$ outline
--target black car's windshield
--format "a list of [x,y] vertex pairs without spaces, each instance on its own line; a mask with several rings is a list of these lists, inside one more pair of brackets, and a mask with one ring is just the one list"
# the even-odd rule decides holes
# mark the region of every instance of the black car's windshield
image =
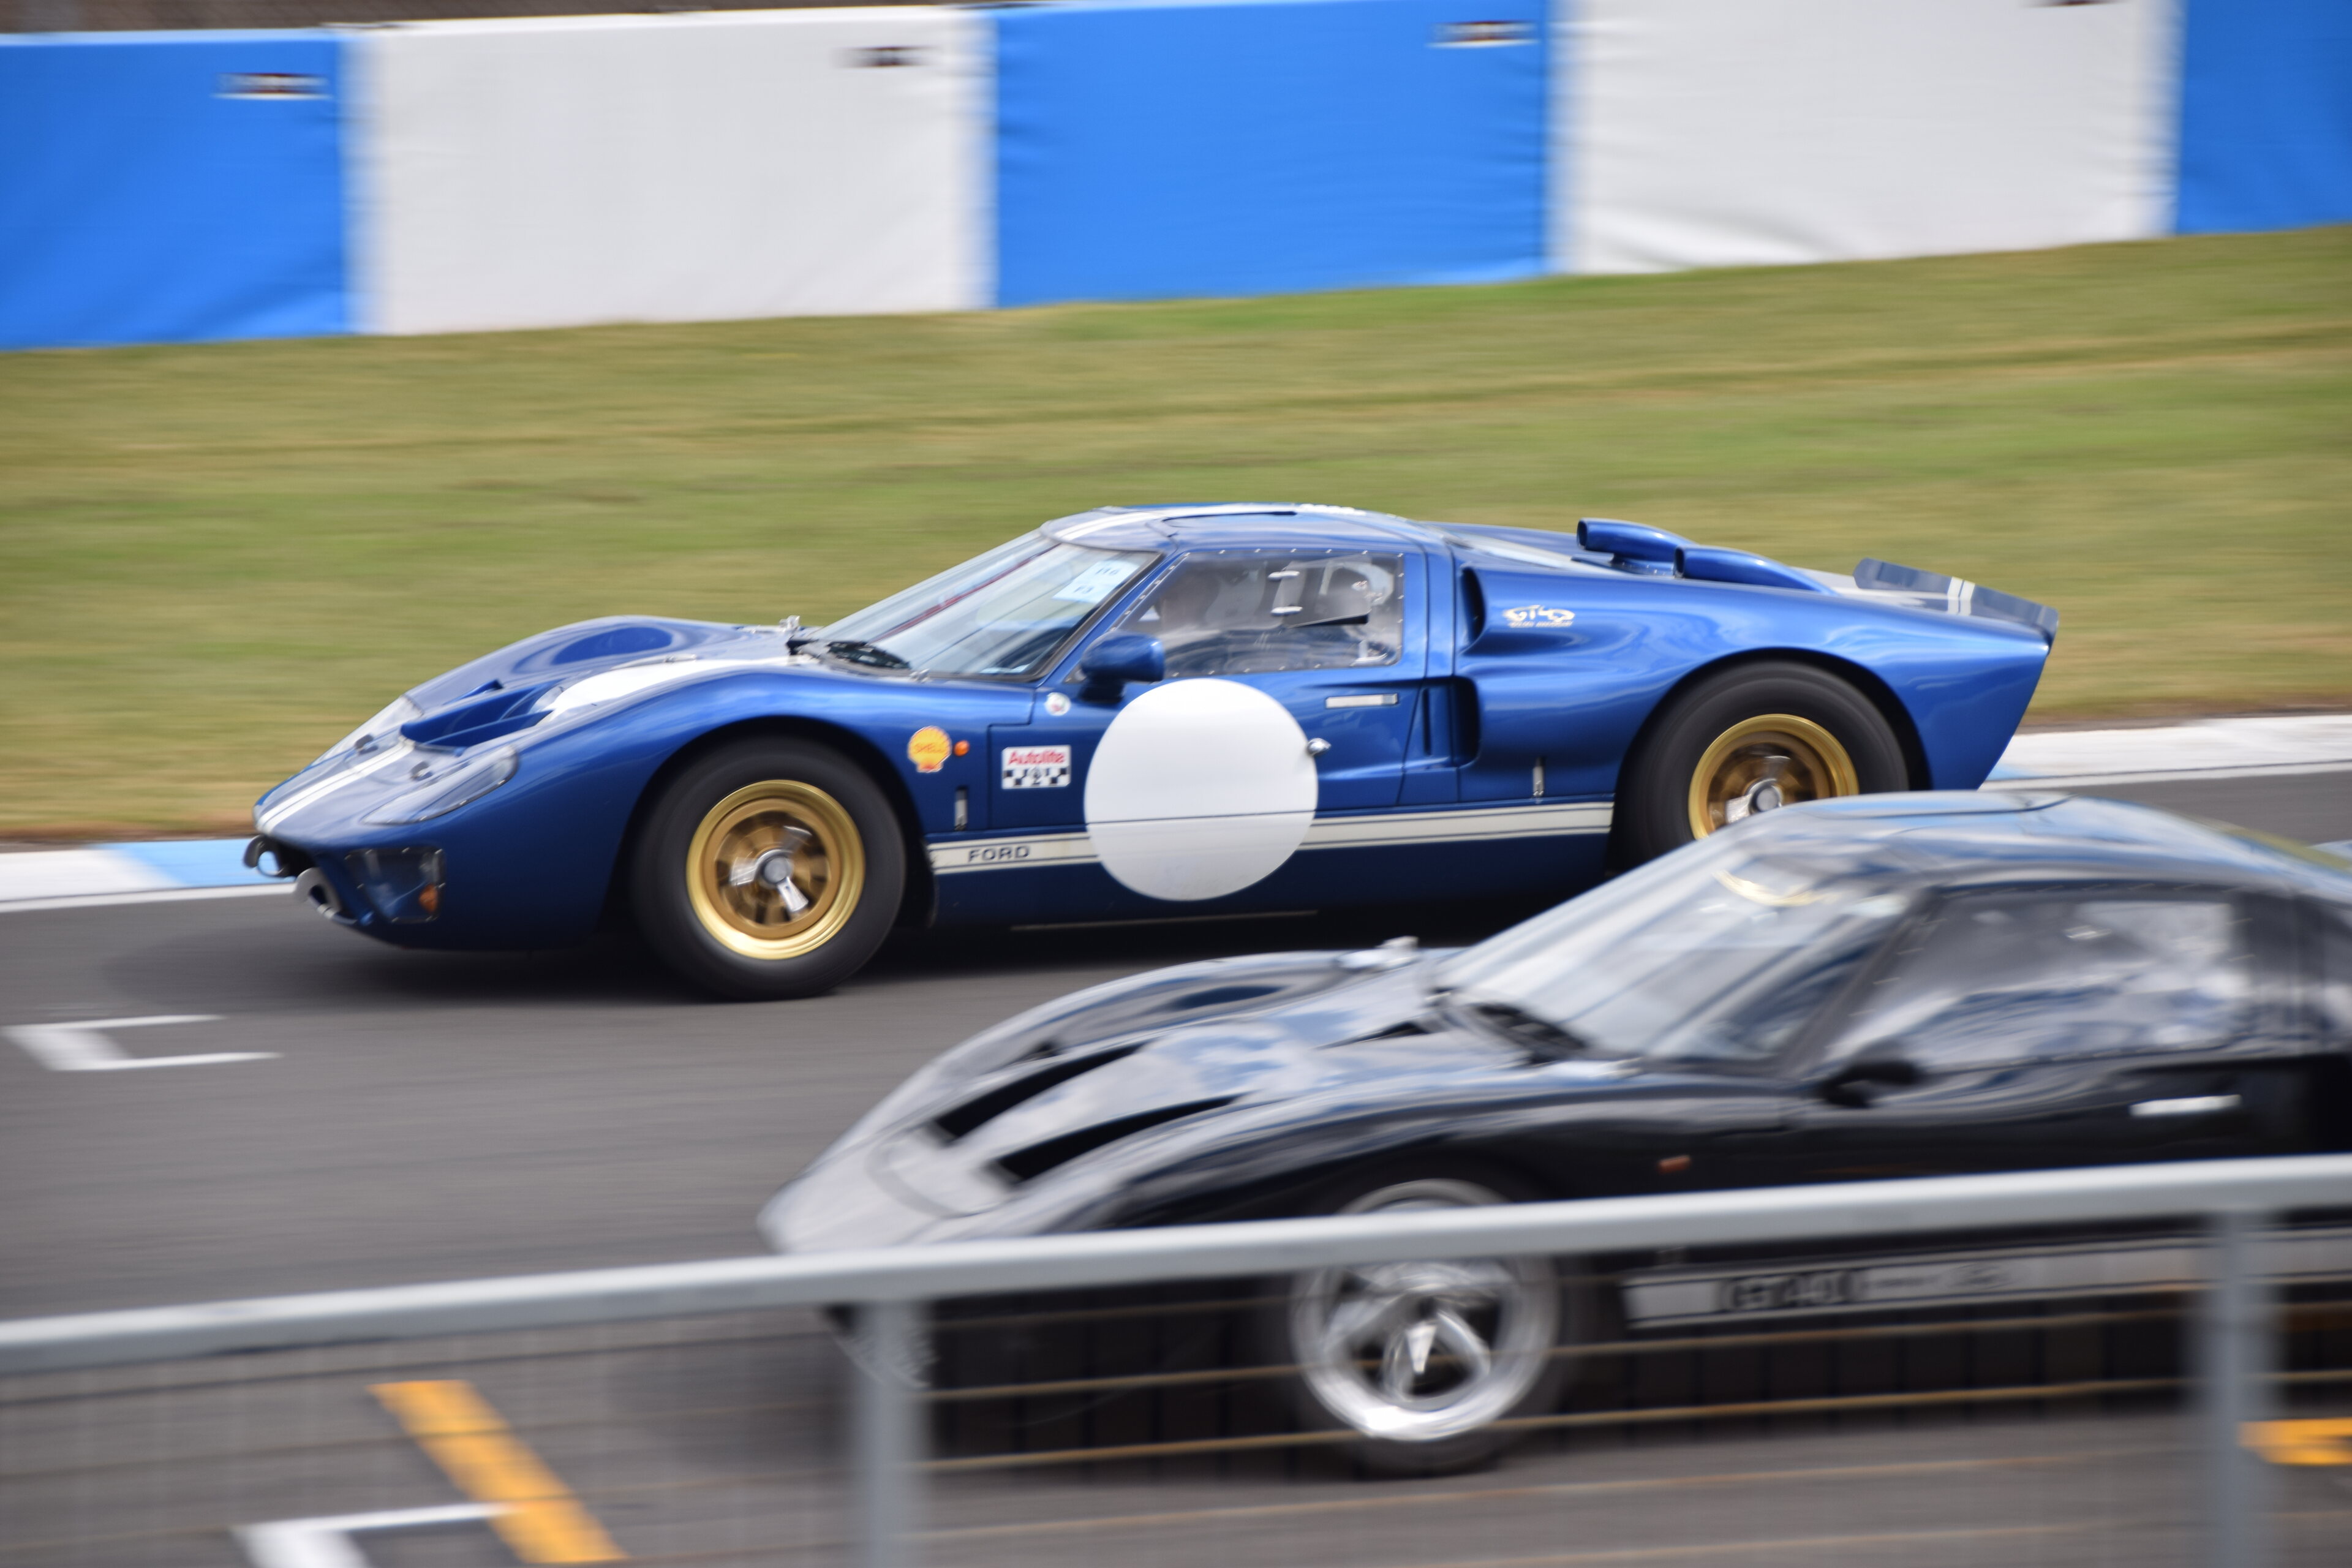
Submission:
[[1059,542],[1030,533],[826,626],[815,640],[832,658],[873,668],[920,670],[935,674],[1014,677],[1035,674],[1097,608],[1125,587],[1157,557],[1150,552],[1117,552]]
[[1465,952],[1444,964],[1434,978],[1454,1004],[1474,1010],[1492,1008],[1538,1020],[1593,1055],[1762,1062],[1780,1050],[1888,932],[1911,902],[1885,867],[1858,867],[1852,858],[1780,836],[1759,822],[1755,828],[1725,832],[1643,867]]

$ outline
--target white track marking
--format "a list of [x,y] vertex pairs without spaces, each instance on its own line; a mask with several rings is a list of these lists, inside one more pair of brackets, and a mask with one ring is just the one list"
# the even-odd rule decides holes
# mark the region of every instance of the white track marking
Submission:
[[2176,778],[2224,778],[2329,772],[2352,767],[2352,714],[2220,718],[2147,727],[2025,731],[2011,741],[1996,771],[1996,783],[2020,787],[2059,781],[2149,782]]
[[25,852],[0,857],[0,900],[35,900],[74,895],[144,893],[178,887],[177,879],[131,857],[101,847]]
[[2088,790],[2140,784],[2212,781],[2301,776],[2352,772],[2352,760],[2323,763],[2267,764],[2227,767],[2042,776],[2020,775],[1990,780],[1979,787],[1989,791]]
[[63,1024],[13,1026],[5,1031],[8,1038],[46,1067],[56,1071],[110,1071],[226,1063],[277,1058],[278,1052],[225,1052],[146,1058],[129,1057],[108,1035],[110,1030],[223,1021],[219,1016],[177,1015],[99,1020]]
[[234,1532],[254,1568],[370,1568],[352,1536],[366,1532],[487,1521],[506,1510],[499,1505],[473,1503],[277,1521],[237,1527]]
[[0,901],[0,914],[174,902],[274,894],[284,898],[291,884],[281,882],[270,884],[159,889],[152,891],[78,895]]

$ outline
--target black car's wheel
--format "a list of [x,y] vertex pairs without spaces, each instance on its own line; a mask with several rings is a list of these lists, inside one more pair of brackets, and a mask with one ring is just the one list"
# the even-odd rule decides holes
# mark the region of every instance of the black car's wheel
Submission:
[[1627,764],[1617,797],[1618,858],[1625,866],[1636,865],[1760,812],[1809,801],[1906,788],[1908,779],[1900,743],[1877,707],[1848,682],[1808,665],[1762,661],[1734,668],[1698,683],[1672,700]]
[[[1365,1468],[1388,1474],[1435,1474],[1472,1468],[1494,1457],[1518,1436],[1494,1424],[1553,1408],[1569,1364],[1558,1349],[1576,1337],[1581,1316],[1553,1260],[1543,1258],[1414,1261],[1305,1271],[1278,1282],[1261,1315],[1265,1349],[1289,1369],[1287,1383],[1295,1412],[1309,1428],[1355,1433],[1349,1449]],[[1484,1205],[1526,1198],[1496,1175],[1435,1168],[1395,1171],[1367,1178],[1335,1192],[1329,1213],[1365,1214]]]
[[865,772],[835,752],[809,742],[765,739],[727,747],[690,764],[662,791],[644,823],[630,867],[633,906],[640,929],[659,955],[679,974],[719,994],[744,999],[780,999],[822,994],[857,970],[881,943],[894,921],[904,882],[906,851],[888,802]]

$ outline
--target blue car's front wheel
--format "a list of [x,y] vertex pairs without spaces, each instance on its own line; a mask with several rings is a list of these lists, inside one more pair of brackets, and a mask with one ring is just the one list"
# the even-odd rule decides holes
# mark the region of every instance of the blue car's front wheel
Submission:
[[649,813],[635,849],[631,883],[637,922],[648,941],[675,971],[707,989],[742,999],[781,999],[826,991],[859,968],[885,938],[895,919],[905,876],[904,844],[887,801],[863,770],[828,747],[772,738],[738,743],[698,759],[667,784]]

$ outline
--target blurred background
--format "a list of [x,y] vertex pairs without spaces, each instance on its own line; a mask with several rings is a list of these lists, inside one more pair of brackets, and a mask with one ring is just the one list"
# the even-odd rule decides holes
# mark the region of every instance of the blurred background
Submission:
[[554,623],[622,611],[817,624],[1035,522],[1104,501],[1208,495],[1322,500],[1434,518],[1556,528],[1608,514],[1839,572],[1874,552],[2064,606],[2035,721],[2340,706],[2352,692],[2346,344],[2352,221],[2352,22],[2333,0],[2115,0],[2059,6],[2018,0],[1597,0],[1465,11],[1449,0],[695,13],[282,29],[0,36],[0,836],[236,833],[256,794],[425,674]]
[[[1597,513],[1836,572],[1878,554],[2055,605],[2066,619],[2030,723],[2099,729],[2352,709],[2352,6],[2339,0],[1317,0],[595,11],[566,0],[0,0],[0,847],[244,835],[254,797],[419,679],[559,622],[620,613],[819,624],[1057,514],[1173,497],[1319,500],[1433,519],[1566,530]],[[841,993],[804,1004],[700,1006],[624,943],[569,955],[413,955],[363,946],[278,900],[0,911],[0,1026],[131,1018],[138,1051],[220,1060],[189,1071],[61,1074],[0,1054],[0,1309],[7,1317],[751,1252],[756,1205],[905,1074],[973,1029],[1084,984],[1228,952],[1475,940],[1524,910],[1433,910],[1111,931],[904,937]],[[1226,1332],[1025,1300],[968,1309],[1017,1348],[937,1404],[933,1560],[1482,1563],[2199,1562],[2197,1468],[2179,1426],[2194,1269],[2100,1296],[1924,1316],[1612,1341],[1580,1370],[1575,1408],[1500,1472],[1346,1490],[1352,1472],[1223,1374]],[[0,1379],[0,1563],[324,1565],[254,1524],[520,1499],[557,1521],[493,1535],[479,1512],[382,1527],[367,1563],[848,1561],[843,1363],[813,1313],[523,1332]],[[2352,1534],[2352,1448],[2318,1433],[2280,1471],[2273,1523],[2285,1562],[2337,1562]],[[2352,837],[2342,771],[2151,797],[2314,838]],[[2276,1376],[2340,1409],[2352,1323],[2324,1280],[2287,1300]],[[503,1492],[427,1440],[456,1435],[507,1467]]]

